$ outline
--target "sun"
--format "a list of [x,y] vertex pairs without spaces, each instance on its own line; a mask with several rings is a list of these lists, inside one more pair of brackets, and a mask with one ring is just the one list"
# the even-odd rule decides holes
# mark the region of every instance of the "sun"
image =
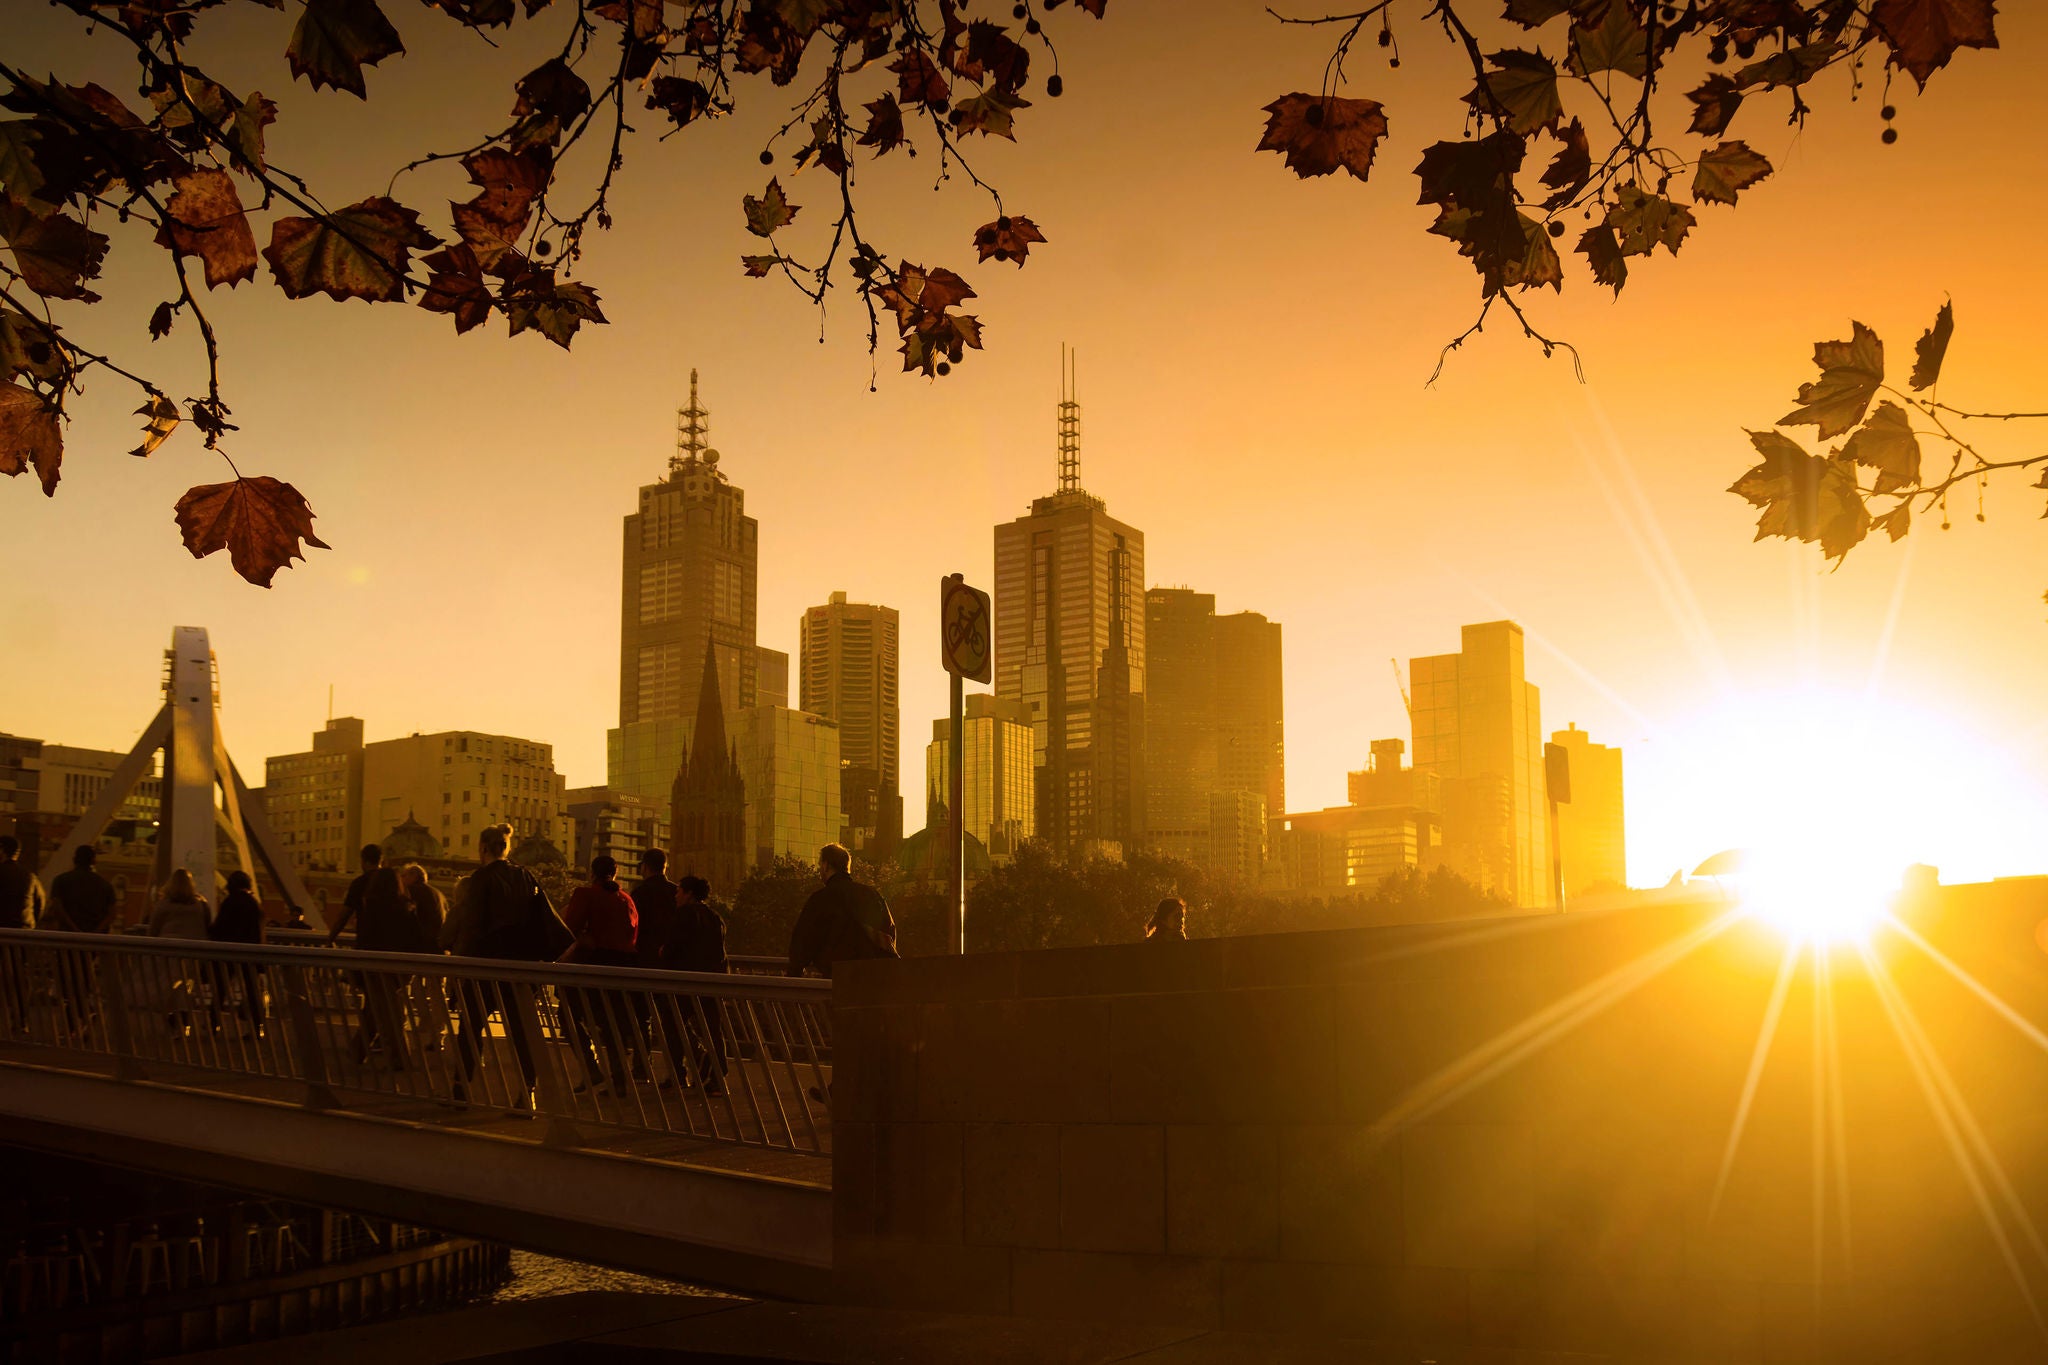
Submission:
[[1697,870],[1716,879],[1749,913],[1799,940],[1841,944],[1867,939],[1892,909],[1908,866],[1929,862],[1952,874],[1983,876],[2031,842],[2019,827],[2044,806],[2038,784],[1995,748],[1957,724],[1952,714],[1854,691],[1815,687],[1739,694],[1691,720],[1670,737],[1660,776],[1673,828],[1656,832],[1704,856],[1722,848]]

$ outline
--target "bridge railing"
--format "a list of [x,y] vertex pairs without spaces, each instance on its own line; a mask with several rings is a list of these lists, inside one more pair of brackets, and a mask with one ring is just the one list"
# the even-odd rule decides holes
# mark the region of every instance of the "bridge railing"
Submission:
[[581,1127],[592,1125],[815,1153],[829,1151],[832,1055],[829,982],[757,975],[719,975],[159,938],[0,930],[0,1043],[109,1058],[117,1074],[132,1076],[172,1068],[302,1084],[306,1103],[321,1107],[361,1107],[363,1100],[429,1102],[445,1108],[544,1120],[548,1140],[574,1141]]
[[[731,954],[727,958],[732,974],[785,976],[786,959],[782,956]],[[271,927],[266,930],[266,942],[277,946],[330,947],[327,931],[312,929],[292,929]],[[354,931],[345,931],[333,946],[354,948]]]

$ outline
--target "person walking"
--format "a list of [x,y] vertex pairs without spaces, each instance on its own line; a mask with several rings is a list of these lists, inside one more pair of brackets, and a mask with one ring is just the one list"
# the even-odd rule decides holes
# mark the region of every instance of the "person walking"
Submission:
[[0,928],[34,928],[41,918],[44,907],[44,893],[39,880],[32,869],[19,858],[20,843],[13,835],[0,835]]
[[1188,936],[1186,930],[1186,903],[1178,897],[1168,897],[1160,901],[1146,927],[1144,936],[1146,941],[1186,941]]
[[[227,876],[227,891],[209,929],[209,938],[216,942],[261,945],[264,934],[264,919],[249,873],[238,869]],[[237,987],[241,998],[240,1013],[254,1036],[261,1036],[266,1019],[261,966],[253,962],[216,963],[214,1002],[212,1012],[215,1027],[219,1028],[221,1004],[230,993],[229,987]]]
[[[616,860],[606,854],[591,859],[589,882],[575,889],[561,919],[574,936],[574,941],[557,960],[582,965],[631,967],[637,965],[638,911],[632,896],[618,884]],[[628,1082],[626,1051],[619,1024],[623,1001],[607,1003],[600,992],[594,996],[591,987],[568,988],[565,1002],[571,1044],[588,1080],[582,1087],[622,1087]],[[608,1062],[608,1071],[600,1071],[593,1041],[593,1019]]]
[[[209,905],[198,893],[192,873],[185,867],[173,869],[163,897],[151,912],[147,924],[149,934],[158,938],[207,939],[210,923]],[[190,1030],[193,1004],[198,994],[198,984],[186,971],[186,965],[181,963],[171,969],[167,1018],[174,1035],[181,1035]]]
[[381,866],[382,850],[377,844],[366,844],[360,851],[361,873],[352,880],[345,894],[342,914],[329,926],[328,935],[329,945],[333,946],[347,925],[363,913],[370,885]]
[[105,933],[111,928],[117,901],[116,889],[95,870],[97,851],[91,844],[83,844],[73,851],[73,868],[53,878],[46,904],[47,916],[42,927],[76,933]]
[[[447,918],[448,900],[429,880],[425,869],[417,862],[408,862],[398,869],[401,888],[410,910],[412,952],[438,956],[442,951],[439,942]],[[447,1002],[445,978],[429,975],[410,979],[407,995],[410,1016],[427,1050],[440,1050],[453,1020]]]
[[[669,965],[676,971],[722,975],[730,972],[726,920],[710,902],[710,887],[702,877],[685,876],[677,883],[681,928],[678,949],[671,954]],[[727,1068],[727,1024],[719,997],[699,994],[677,1001],[678,1007],[687,1011],[685,1027],[692,1036],[694,1061],[707,1095],[724,1094]]]
[[[512,826],[500,824],[485,828],[478,836],[480,866],[463,881],[456,905],[443,925],[442,944],[459,956],[515,961],[544,962],[556,960],[575,940],[532,873],[506,857]],[[526,1029],[521,1025],[510,985],[471,980],[458,993],[462,1028],[458,1044],[463,1078],[455,1085],[456,1102],[465,1103],[481,1057],[480,1041],[492,1014],[503,1019],[525,1084],[516,1107],[532,1112],[532,1092],[537,1074]]]
[[800,976],[811,969],[830,979],[836,963],[849,960],[899,956],[896,945],[897,929],[887,902],[874,887],[855,881],[850,874],[850,851],[835,842],[820,850],[820,871],[824,885],[809,897],[790,935],[787,975]]
[[[80,933],[107,933],[112,927],[120,897],[114,886],[95,870],[97,851],[91,844],[82,844],[73,851],[73,868],[53,878],[45,904],[46,913],[40,927],[58,931]],[[96,955],[80,954],[69,978],[59,973],[59,989],[65,1008],[67,1027],[72,1036],[79,1036],[94,1012],[87,1002],[97,995],[100,965]]]

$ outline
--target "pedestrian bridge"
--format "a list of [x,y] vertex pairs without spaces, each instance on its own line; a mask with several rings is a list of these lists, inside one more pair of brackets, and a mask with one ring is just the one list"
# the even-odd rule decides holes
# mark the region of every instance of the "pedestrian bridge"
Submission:
[[825,1298],[832,1264],[830,982],[755,975],[712,975],[38,931],[0,931],[0,1118],[12,1143],[305,1201],[384,1215],[570,1257],[782,1297]]

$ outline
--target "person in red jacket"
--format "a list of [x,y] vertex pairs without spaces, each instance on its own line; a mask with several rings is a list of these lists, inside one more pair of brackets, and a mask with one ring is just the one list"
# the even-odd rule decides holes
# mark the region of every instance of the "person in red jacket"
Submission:
[[[634,967],[639,923],[637,908],[630,894],[618,883],[616,861],[606,854],[591,859],[591,880],[574,891],[561,918],[576,939],[558,960],[579,965]],[[613,1086],[623,1087],[628,1080],[626,1039],[622,1036],[620,1020],[633,1018],[630,1000],[622,996],[606,1003],[602,990],[579,987],[564,988],[571,1043],[589,1081],[601,1090]],[[599,1068],[596,1049],[592,1044],[593,1021],[609,1063],[608,1074]]]

